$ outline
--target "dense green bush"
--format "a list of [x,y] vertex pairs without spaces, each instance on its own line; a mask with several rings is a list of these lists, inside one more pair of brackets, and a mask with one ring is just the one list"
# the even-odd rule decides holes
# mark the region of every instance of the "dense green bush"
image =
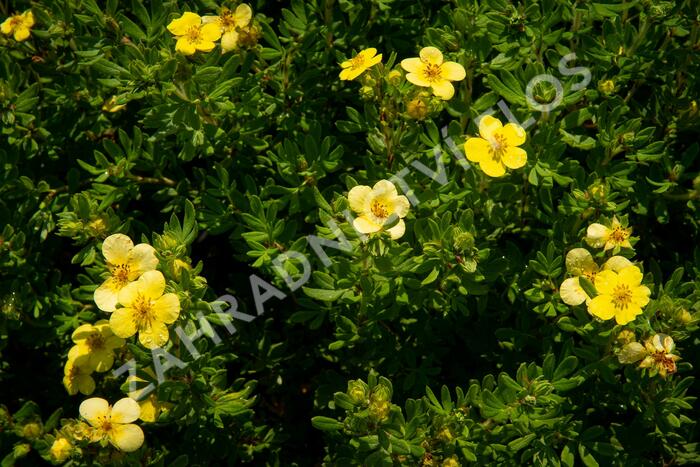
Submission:
[[464,0],[419,2],[406,0],[253,2],[47,0],[0,3],[0,164],[0,459],[3,465],[384,465],[427,466],[491,465],[670,465],[699,463],[697,388],[690,373],[700,357],[699,143],[700,4],[694,1]]

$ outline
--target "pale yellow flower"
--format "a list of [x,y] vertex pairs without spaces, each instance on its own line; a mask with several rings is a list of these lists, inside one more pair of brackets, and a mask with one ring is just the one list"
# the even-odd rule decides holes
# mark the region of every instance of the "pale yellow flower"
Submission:
[[[565,303],[572,306],[581,305],[584,301],[589,303],[590,299],[581,286],[579,279],[582,276],[593,282],[600,269],[594,260],[590,252],[582,248],[575,248],[568,252],[566,258],[566,264],[567,272],[573,276],[565,279],[560,287],[560,296]],[[618,272],[625,267],[633,265],[628,259],[621,256],[613,256],[604,263],[602,270],[610,270]]]
[[410,82],[418,86],[432,88],[434,95],[444,100],[450,100],[454,95],[455,89],[450,81],[461,81],[467,76],[463,66],[455,62],[444,62],[443,55],[436,47],[425,47],[419,52],[419,57],[404,59],[401,63],[401,67],[407,72],[406,79]]
[[235,11],[230,10],[224,7],[219,16],[206,16],[202,17],[202,24],[216,24],[220,29],[222,33],[221,40],[221,48],[223,53],[233,50],[238,46],[239,38],[239,32],[247,28],[251,21],[253,15],[251,7],[246,4],[240,4]]
[[140,427],[131,423],[139,418],[140,412],[139,405],[132,398],[124,398],[116,402],[113,407],[103,398],[91,398],[82,402],[79,408],[80,415],[93,427],[91,441],[96,442],[105,439],[120,450],[127,452],[135,451],[143,444],[144,434]]
[[376,48],[367,48],[360,52],[354,57],[341,63],[340,65],[342,69],[339,76],[341,80],[353,80],[359,76],[365,71],[371,67],[381,62],[382,58],[382,54],[377,54]]
[[410,206],[408,199],[404,195],[399,195],[393,183],[387,180],[381,180],[372,187],[362,185],[353,187],[348,194],[348,199],[351,209],[360,215],[353,222],[355,229],[364,234],[377,232],[383,230],[386,225],[398,220],[396,224],[387,230],[393,239],[399,239],[405,232],[405,224],[403,219],[408,213]]
[[124,339],[114,335],[107,320],[100,320],[94,325],[88,324],[84,324],[77,328],[72,334],[72,340],[76,345],[72,347],[68,354],[69,360],[73,360],[76,365],[89,368],[98,372],[103,372],[107,371],[112,367],[114,360],[114,350],[124,345]]
[[33,14],[30,10],[23,13],[15,15],[8,18],[0,25],[0,31],[5,35],[13,35],[14,39],[19,42],[27,39],[30,37],[31,29],[35,22]]
[[221,28],[215,23],[203,24],[200,16],[191,12],[185,12],[181,17],[172,21],[166,28],[177,38],[176,51],[185,55],[191,55],[198,51],[208,52],[214,49],[216,41],[221,37],[222,33]]
[[597,274],[594,282],[596,290],[600,294],[588,302],[588,309],[589,313],[603,320],[615,319],[617,324],[624,325],[634,320],[636,316],[642,313],[642,308],[648,304],[651,291],[648,287],[641,285],[643,276],[639,268],[635,266],[627,266],[617,273],[611,270],[602,271]]
[[586,242],[595,248],[603,247],[605,251],[616,247],[627,248],[633,248],[628,238],[631,236],[632,228],[624,228],[616,217],[613,217],[612,222],[610,226],[606,226],[599,223],[592,223],[587,229]]
[[161,271],[147,271],[136,281],[127,285],[119,293],[118,302],[124,307],[115,309],[110,318],[110,325],[114,333],[119,337],[126,338],[130,337],[137,333],[141,344],[147,348],[152,349],[163,346],[170,339],[167,325],[176,321],[180,312],[180,304],[177,295],[173,293],[164,293],[165,287],[165,279]]
[[526,142],[526,134],[523,128],[513,123],[509,123],[504,126],[497,118],[488,115],[481,118],[479,125],[479,137],[471,137],[467,139],[464,146],[466,155],[469,160],[478,164],[482,171],[487,175],[493,177],[503,176],[506,172],[505,168],[515,169],[523,167],[527,160],[527,152],[519,146]]
[[105,239],[102,246],[102,251],[111,275],[94,293],[94,301],[101,310],[109,312],[114,311],[117,303],[119,291],[130,282],[135,280],[146,271],[154,270],[158,264],[158,260],[155,255],[154,247],[144,243],[135,246],[128,236],[121,234],[113,234]]

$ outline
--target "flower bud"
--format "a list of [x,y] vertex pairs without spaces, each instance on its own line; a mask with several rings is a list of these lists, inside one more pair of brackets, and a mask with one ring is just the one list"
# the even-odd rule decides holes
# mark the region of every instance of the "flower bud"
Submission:
[[407,107],[407,113],[410,118],[417,120],[423,120],[428,114],[428,108],[424,100],[419,98],[415,98],[408,102]]
[[372,87],[368,86],[362,86],[360,89],[359,94],[360,92],[360,97],[364,100],[371,100],[374,96],[374,90]]
[[359,380],[352,380],[348,382],[348,387],[347,394],[350,398],[354,404],[362,404],[366,403],[367,399],[368,391],[368,386],[363,381]]
[[12,454],[15,459],[17,459],[21,458],[25,456],[31,451],[31,447],[29,444],[23,443],[22,444],[18,444],[14,446],[13,452]]
[[191,267],[188,263],[180,259],[175,259],[172,264],[173,276],[179,280],[181,279],[181,273],[184,271],[190,271]]
[[616,86],[613,80],[603,80],[598,82],[598,89],[602,94],[609,95],[616,91]]
[[454,241],[454,249],[461,251],[467,251],[471,250],[474,246],[474,236],[469,232],[460,232],[455,236]]
[[622,329],[618,334],[616,338],[617,343],[620,345],[625,345],[629,343],[634,342],[636,339],[634,332],[628,329]]
[[391,400],[392,393],[391,388],[385,385],[380,383],[372,389],[370,399],[374,402],[385,402]]
[[401,80],[402,74],[399,70],[393,70],[388,73],[387,77],[387,81],[392,85],[396,85],[400,84]]
[[35,422],[30,422],[23,426],[21,434],[23,438],[30,439],[35,439],[42,435],[42,428],[40,424]]
[[456,457],[453,456],[444,460],[442,464],[442,467],[460,467],[461,464],[459,462]]
[[389,402],[383,401],[376,402],[372,402],[369,407],[369,413],[372,418],[378,421],[383,421],[387,419],[389,414],[390,406]]
[[72,444],[64,437],[60,436],[61,437],[56,438],[51,447],[49,452],[53,460],[59,463],[65,462],[70,456],[72,452],[73,448]]

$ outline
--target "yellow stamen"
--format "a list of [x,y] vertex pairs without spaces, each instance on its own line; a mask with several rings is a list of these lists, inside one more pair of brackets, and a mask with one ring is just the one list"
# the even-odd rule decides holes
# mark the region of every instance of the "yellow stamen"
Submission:
[[378,200],[373,200],[371,204],[371,208],[370,209],[372,213],[377,217],[382,218],[386,218],[388,215],[388,210],[385,204]]
[[439,80],[441,75],[441,70],[440,65],[430,64],[426,64],[422,71],[425,79],[429,82],[434,82]]
[[614,289],[612,295],[612,303],[616,309],[622,309],[627,308],[631,304],[632,300],[632,292],[629,286],[625,284],[618,284]]

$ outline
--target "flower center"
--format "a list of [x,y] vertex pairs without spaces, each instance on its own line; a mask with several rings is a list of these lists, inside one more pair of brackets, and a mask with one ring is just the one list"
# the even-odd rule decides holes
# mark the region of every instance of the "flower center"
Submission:
[[612,298],[612,303],[616,309],[623,309],[630,305],[632,300],[632,292],[629,286],[625,284],[619,284],[613,289]]
[[108,414],[107,416],[99,417],[98,422],[97,424],[100,429],[106,433],[109,433],[112,429],[111,418]]
[[627,230],[620,227],[615,227],[610,234],[610,239],[617,243],[621,243],[625,241],[628,237],[629,236],[629,232]]
[[388,210],[387,205],[380,200],[375,200],[372,201],[370,209],[373,215],[379,218],[384,218],[388,217]]
[[201,28],[198,26],[193,26],[188,29],[186,36],[189,42],[193,44],[196,44],[202,41],[201,32]]
[[363,54],[358,54],[358,55],[351,59],[352,68],[358,68],[362,67],[365,62],[365,58]]
[[15,27],[20,26],[23,22],[22,17],[20,16],[13,16],[10,21],[10,25],[11,27]]
[[590,280],[592,283],[595,279],[596,273],[595,271],[585,271],[584,273],[583,271],[583,276]]
[[490,141],[491,147],[490,151],[491,157],[499,163],[507,148],[507,144],[506,140],[504,136],[496,133]]
[[139,294],[133,305],[134,312],[134,321],[139,328],[144,327],[151,323],[154,317],[153,312],[153,308],[151,300]]
[[90,335],[87,339],[87,345],[91,351],[99,350],[104,348],[105,341],[101,334],[102,333],[97,332]]
[[112,274],[114,279],[117,283],[119,287],[123,287],[129,282],[130,266],[127,264],[119,264],[114,267]]
[[423,73],[424,77],[427,81],[432,82],[438,81],[441,75],[441,69],[440,65],[430,64],[425,64],[425,66],[423,69]]

